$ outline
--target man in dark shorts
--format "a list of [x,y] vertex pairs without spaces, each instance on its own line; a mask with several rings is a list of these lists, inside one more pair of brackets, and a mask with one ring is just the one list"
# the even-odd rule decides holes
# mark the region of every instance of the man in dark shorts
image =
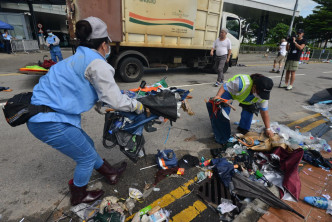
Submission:
[[[292,90],[295,79],[295,73],[298,68],[299,64],[299,61],[303,50],[306,45],[306,40],[303,38],[304,32],[302,29],[298,29],[296,37],[292,37],[288,39],[287,49],[289,53],[288,54],[285,66],[286,72],[285,83],[282,87],[287,89],[285,90]],[[289,81],[290,79],[290,85],[289,83],[288,85]]]

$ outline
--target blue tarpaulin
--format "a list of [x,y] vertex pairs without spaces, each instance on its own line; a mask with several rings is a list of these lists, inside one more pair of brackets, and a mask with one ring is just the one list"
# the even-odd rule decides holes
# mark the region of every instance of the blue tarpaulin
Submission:
[[15,28],[9,24],[6,23],[0,20],[0,29],[5,29],[12,30]]

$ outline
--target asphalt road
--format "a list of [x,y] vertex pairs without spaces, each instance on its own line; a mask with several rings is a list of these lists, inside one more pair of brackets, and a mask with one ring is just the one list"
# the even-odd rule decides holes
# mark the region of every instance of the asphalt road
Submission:
[[[67,182],[72,178],[75,165],[72,160],[49,147],[32,136],[25,125],[13,128],[4,121],[3,112],[0,116],[0,139],[1,143],[0,174],[0,209],[1,221],[19,221],[23,218],[27,221],[45,221],[56,207],[57,208],[48,221],[53,221],[64,212],[68,216],[69,200]],[[204,99],[215,95],[218,89],[212,86],[216,79],[216,74],[210,74],[199,71],[193,71],[186,69],[174,69],[169,71],[159,70],[148,70],[143,79],[150,85],[166,76],[168,85],[186,89],[193,89],[191,94],[194,98],[189,102],[196,115],[190,116],[185,113],[181,113],[181,118],[176,121],[169,131],[169,123],[155,126],[159,129],[151,133],[144,133],[146,142],[145,148],[148,155],[146,163],[143,158],[136,165],[131,162],[116,148],[108,150],[103,147],[101,139],[104,121],[104,117],[92,110],[82,115],[82,127],[95,142],[95,146],[100,155],[113,164],[117,163],[122,160],[127,160],[129,164],[128,169],[117,186],[111,186],[105,183],[95,171],[92,177],[91,187],[104,189],[106,194],[124,198],[128,197],[128,187],[135,187],[142,191],[145,183],[153,183],[157,168],[152,168],[142,171],[138,168],[154,164],[154,155],[158,149],[170,148],[175,150],[179,158],[186,153],[200,157],[203,155],[209,158],[209,149],[220,147],[214,141],[211,127],[205,104]],[[332,64],[317,63],[300,65],[292,92],[278,88],[280,75],[268,72],[272,67],[272,58],[267,58],[257,54],[240,55],[239,63],[247,66],[231,67],[225,77],[230,78],[236,74],[244,74],[261,73],[273,79],[275,86],[271,93],[271,99],[269,103],[269,110],[271,121],[285,124],[315,113],[302,108],[313,93],[325,88],[330,88],[332,81],[331,70]],[[20,92],[31,91],[38,82],[39,76],[26,75],[17,73],[18,68],[23,67],[28,63],[41,60],[44,53],[9,55],[0,54],[0,86],[10,87],[13,92],[0,92],[0,104],[4,103],[7,99]],[[197,196],[193,192],[188,195],[180,195],[172,201],[165,203],[165,208],[172,212],[171,216],[180,215],[185,209],[193,215],[191,209],[202,210],[193,218],[193,221],[218,221],[218,217],[207,207],[200,204]],[[186,172],[183,178],[167,178],[157,185],[162,191],[152,193],[144,203],[138,203],[135,212],[141,208],[152,203],[193,178],[199,170],[191,169]],[[119,82],[120,89],[136,88],[140,83],[127,83]],[[240,107],[238,110],[230,113],[231,123],[240,120]],[[329,141],[332,140],[332,134],[328,132],[322,137]],[[70,56],[70,51],[64,51],[64,57]],[[260,121],[256,127],[262,124],[261,117],[254,117]],[[237,126],[232,124],[234,130]],[[166,142],[168,130],[169,136]],[[248,217],[249,221],[254,219]]]

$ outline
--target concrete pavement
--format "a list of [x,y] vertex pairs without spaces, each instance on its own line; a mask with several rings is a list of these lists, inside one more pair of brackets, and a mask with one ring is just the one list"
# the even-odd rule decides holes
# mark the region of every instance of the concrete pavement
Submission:
[[[11,128],[4,120],[2,112],[0,118],[0,138],[1,142],[0,177],[0,213],[4,221],[20,221],[23,217],[27,221],[45,221],[57,206],[56,214],[68,213],[69,201],[67,181],[72,178],[74,166],[73,161],[39,141],[31,135],[25,126]],[[196,116],[189,116],[183,113],[181,117],[173,126],[170,131],[169,138],[165,145],[169,124],[157,125],[159,131],[145,134],[146,143],[145,147],[148,154],[148,164],[142,160],[136,164],[130,163],[129,168],[118,185],[112,186],[106,184],[96,172],[93,176],[91,186],[105,189],[107,195],[115,195],[119,197],[128,197],[128,187],[135,186],[142,190],[145,182],[153,182],[156,168],[139,172],[139,168],[153,163],[155,154],[157,149],[171,148],[175,150],[178,156],[188,153],[198,156],[209,156],[209,149],[220,147],[214,141],[211,127],[203,99],[216,95],[217,89],[211,85],[216,81],[216,75],[204,73],[198,71],[194,72],[187,69],[177,69],[166,72],[162,70],[151,70],[145,74],[144,79],[149,85],[167,76],[168,85],[186,89],[193,89],[190,103]],[[332,69],[332,64],[315,64],[301,65],[297,73],[294,89],[290,92],[276,87],[279,83],[280,75],[269,73],[273,58],[266,58],[258,54],[250,55],[246,54],[239,57],[239,64],[249,65],[245,67],[231,67],[225,77],[229,78],[238,73],[262,73],[272,78],[276,84],[272,91],[269,109],[271,120],[281,123],[291,122],[313,113],[302,108],[313,93],[325,88],[331,87],[331,77],[328,71]],[[17,69],[32,61],[42,59],[43,52],[35,54],[5,55],[0,54],[0,86],[9,86],[13,92],[0,92],[0,103],[18,93],[25,91],[32,91],[33,86],[38,82],[39,76],[17,75]],[[94,141],[98,152],[112,163],[116,163],[127,158],[117,149],[107,150],[102,145],[101,140],[104,118],[92,110],[82,115],[82,127]],[[135,211],[168,193],[195,176],[197,172],[193,169],[184,175],[185,180],[180,178],[171,178],[160,183],[161,193],[155,192],[143,204],[138,204]],[[173,203],[165,208],[172,210],[174,216],[191,205],[197,200],[194,194]],[[218,219],[210,209],[206,209],[192,221],[218,221]],[[125,83],[119,82],[120,89],[136,88],[139,83]],[[240,110],[230,113],[231,122],[240,121]],[[63,51],[64,57],[70,56],[71,51]],[[331,136],[328,132],[324,138],[331,140]],[[188,138],[195,136],[194,140],[184,141]],[[55,221],[53,213],[49,221]],[[254,118],[261,120],[260,116]],[[237,127],[232,124],[232,128]]]

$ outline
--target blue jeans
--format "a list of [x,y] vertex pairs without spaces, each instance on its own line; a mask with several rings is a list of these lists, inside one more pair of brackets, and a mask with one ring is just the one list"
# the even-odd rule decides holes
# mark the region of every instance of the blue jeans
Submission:
[[60,46],[54,46],[50,48],[51,59],[55,62],[57,62],[57,57],[59,61],[62,61],[63,59],[61,51]]
[[38,139],[71,158],[77,163],[74,174],[74,185],[80,187],[87,185],[90,179],[93,169],[99,169],[103,164],[103,160],[96,151],[92,139],[81,129],[67,123],[49,122],[38,123],[28,122],[27,124],[28,128],[33,135]]
[[[251,126],[251,124],[253,117],[253,113],[249,112],[246,110],[242,108],[241,117],[239,125],[240,128],[247,130],[249,130]],[[221,97],[221,98],[229,100],[233,98],[232,97],[230,93],[226,91],[226,93],[225,91]],[[226,113],[229,115],[231,108],[227,106],[227,107],[222,108],[226,111]]]

